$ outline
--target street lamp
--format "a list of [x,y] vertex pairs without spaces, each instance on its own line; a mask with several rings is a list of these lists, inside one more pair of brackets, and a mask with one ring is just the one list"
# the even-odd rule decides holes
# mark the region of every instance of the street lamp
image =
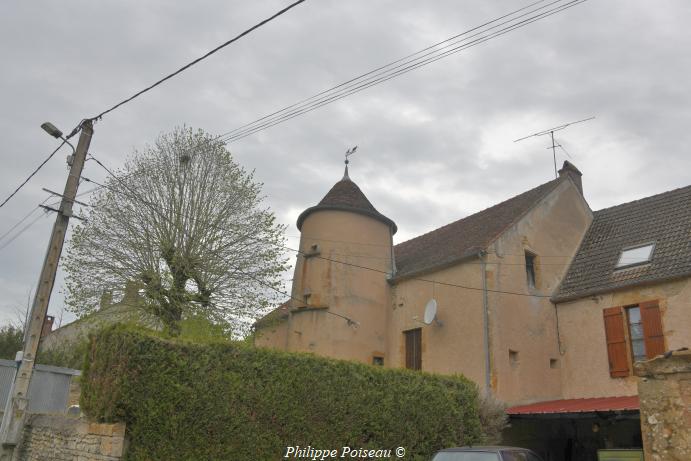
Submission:
[[53,137],[57,139],[61,139],[71,147],[73,151],[73,155],[68,156],[67,162],[71,167],[73,156],[76,151],[74,146],[63,136],[63,132],[56,127],[56,126],[49,122],[44,122],[41,126],[41,128]]

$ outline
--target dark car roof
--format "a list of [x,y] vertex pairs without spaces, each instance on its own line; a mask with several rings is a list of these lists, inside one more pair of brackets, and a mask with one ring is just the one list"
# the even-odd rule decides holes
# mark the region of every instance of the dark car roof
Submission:
[[525,448],[518,447],[504,446],[469,446],[467,447],[455,447],[443,449],[437,452],[454,452],[477,451],[496,452],[509,450],[520,451],[532,451]]

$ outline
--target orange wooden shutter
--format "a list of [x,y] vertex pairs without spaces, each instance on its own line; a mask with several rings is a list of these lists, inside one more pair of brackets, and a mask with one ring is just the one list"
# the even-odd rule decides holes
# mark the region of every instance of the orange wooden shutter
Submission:
[[658,301],[640,302],[640,310],[645,342],[646,356],[650,359],[665,353],[664,337]]
[[610,373],[611,377],[624,377],[629,375],[630,373],[624,322],[623,308],[620,306],[609,308],[603,310],[604,321]]

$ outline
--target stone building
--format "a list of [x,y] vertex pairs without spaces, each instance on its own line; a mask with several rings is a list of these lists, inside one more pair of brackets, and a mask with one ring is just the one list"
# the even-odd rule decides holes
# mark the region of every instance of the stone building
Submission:
[[[297,222],[301,237],[290,300],[256,323],[256,345],[291,351],[299,351],[391,367],[404,367],[438,373],[460,373],[475,381],[482,390],[508,404],[513,423],[506,440],[539,448],[547,459],[593,459],[596,448],[641,447],[635,379],[631,375],[632,363],[691,343],[691,282],[691,186],[593,213],[584,198],[580,171],[566,161],[557,178],[494,206],[394,246],[395,222],[378,211],[346,173],[317,205],[304,210]],[[436,303],[436,318],[423,319],[431,299]],[[525,434],[546,433],[542,440]]]
[[87,339],[89,334],[94,332],[107,325],[118,323],[130,323],[142,325],[156,329],[161,329],[160,321],[141,309],[142,298],[139,292],[140,287],[131,281],[126,286],[120,299],[114,300],[112,293],[106,293],[102,296],[99,309],[92,313],[52,331],[52,321],[49,328],[44,326],[44,333],[41,338],[39,351],[50,351],[71,350]]

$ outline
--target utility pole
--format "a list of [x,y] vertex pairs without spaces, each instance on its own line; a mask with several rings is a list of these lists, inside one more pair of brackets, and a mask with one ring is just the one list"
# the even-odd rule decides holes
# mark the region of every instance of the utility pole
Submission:
[[67,230],[80,178],[93,133],[92,120],[84,120],[81,124],[81,132],[53,229],[33,301],[26,332],[21,360],[8,398],[0,429],[0,461],[11,460],[16,446],[22,434],[28,409],[28,393],[41,334],[46,315]]

